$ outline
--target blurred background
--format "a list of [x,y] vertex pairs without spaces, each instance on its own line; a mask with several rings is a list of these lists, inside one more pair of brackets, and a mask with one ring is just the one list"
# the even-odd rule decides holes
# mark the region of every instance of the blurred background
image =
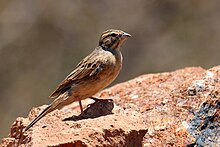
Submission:
[[0,119],[0,138],[5,137],[9,133],[12,122],[19,116],[26,117],[31,108],[52,102],[47,98],[53,91],[61,81],[65,78],[81,59],[88,55],[96,46],[101,33],[110,28],[122,29],[134,36],[126,41],[122,48],[124,59],[123,68],[117,80],[111,85],[131,79],[142,74],[170,71],[191,66],[200,66],[204,68],[209,68],[219,64],[220,52],[219,54],[220,40],[220,1],[194,0],[187,1],[165,0],[130,0],[122,1],[114,0],[94,1],[68,0],[46,0],[42,1],[36,0],[1,0],[0,3]]

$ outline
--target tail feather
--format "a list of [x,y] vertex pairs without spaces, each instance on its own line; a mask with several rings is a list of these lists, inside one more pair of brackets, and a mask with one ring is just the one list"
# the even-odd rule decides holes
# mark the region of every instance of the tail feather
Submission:
[[32,121],[25,129],[26,132],[29,128],[30,128],[43,117],[47,114],[54,110],[54,106],[53,108],[51,104],[46,108]]
[[[43,117],[47,114],[53,111],[53,110],[62,108],[63,106],[70,103],[71,102],[73,101],[66,101],[68,97],[64,97],[66,96],[62,97],[59,97],[56,99],[47,107],[33,120],[32,121],[25,129],[24,131],[26,131],[30,128]],[[67,102],[69,103],[65,103],[65,101]]]

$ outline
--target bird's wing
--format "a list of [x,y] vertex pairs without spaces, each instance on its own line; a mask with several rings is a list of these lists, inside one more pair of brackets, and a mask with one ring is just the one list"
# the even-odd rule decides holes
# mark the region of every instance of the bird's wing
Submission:
[[61,94],[65,92],[70,89],[73,84],[77,84],[78,81],[85,78],[88,78],[95,75],[101,71],[102,69],[103,71],[103,63],[99,61],[96,61],[98,55],[94,53],[92,53],[83,60],[76,66],[75,70],[68,75],[59,85],[55,91],[48,97],[53,98],[55,98],[59,96]]

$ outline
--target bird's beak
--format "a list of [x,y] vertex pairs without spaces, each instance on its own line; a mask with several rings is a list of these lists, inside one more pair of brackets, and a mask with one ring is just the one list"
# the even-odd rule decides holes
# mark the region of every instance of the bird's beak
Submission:
[[123,32],[123,33],[120,40],[118,45],[119,47],[120,49],[120,47],[125,40],[130,37],[131,37],[131,35],[127,33]]
[[125,32],[124,32],[122,36],[124,37],[122,38],[126,38],[131,37],[131,35]]

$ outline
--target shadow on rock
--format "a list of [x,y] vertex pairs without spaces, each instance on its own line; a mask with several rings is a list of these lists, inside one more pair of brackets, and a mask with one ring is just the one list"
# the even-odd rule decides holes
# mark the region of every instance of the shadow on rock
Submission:
[[96,118],[101,116],[110,115],[108,114],[113,114],[112,109],[113,111],[114,105],[113,100],[111,99],[100,99],[92,97],[89,97],[95,101],[94,103],[88,105],[88,106],[83,112],[85,113],[82,113],[78,116],[72,115],[74,116],[66,118],[62,121],[76,121],[89,118]]

